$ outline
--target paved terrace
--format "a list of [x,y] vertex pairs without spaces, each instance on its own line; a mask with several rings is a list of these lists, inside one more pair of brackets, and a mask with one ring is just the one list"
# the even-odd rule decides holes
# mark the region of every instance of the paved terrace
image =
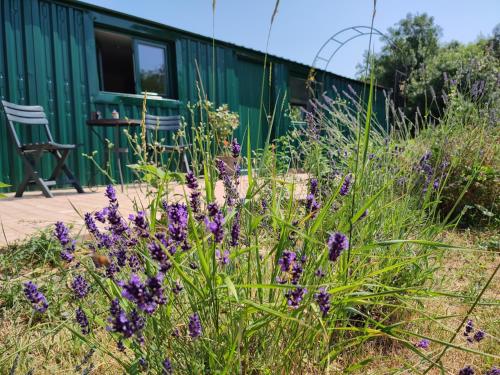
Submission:
[[[93,191],[86,189],[84,194],[78,194],[74,189],[54,190],[54,198],[45,198],[40,191],[25,192],[22,198],[15,198],[12,192],[6,199],[0,199],[0,248],[15,241],[23,240],[37,231],[52,225],[57,221],[62,221],[67,224],[73,224],[77,227],[83,225],[83,219],[78,215],[101,209],[107,205],[107,200],[104,194],[105,187],[100,187]],[[146,185],[126,185],[122,193],[120,187],[116,187],[121,213],[125,218],[130,213],[134,212],[134,204],[138,207],[147,207]],[[169,193],[172,200],[183,199],[183,186],[176,184],[172,184]],[[218,181],[216,185],[215,193],[217,201],[223,202],[224,192],[222,182]],[[248,187],[248,181],[246,176],[241,176],[239,189],[240,195],[244,196]],[[303,180],[306,175],[294,175],[293,180]],[[200,179],[200,188],[203,188],[203,183]]]

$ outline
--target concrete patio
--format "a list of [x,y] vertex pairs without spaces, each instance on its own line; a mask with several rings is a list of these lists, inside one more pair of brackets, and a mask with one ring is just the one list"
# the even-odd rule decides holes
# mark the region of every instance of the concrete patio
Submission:
[[[67,224],[73,224],[77,227],[83,225],[83,220],[79,215],[101,209],[107,205],[107,199],[104,195],[105,187],[100,187],[93,191],[86,189],[84,194],[77,194],[74,189],[54,190],[54,198],[45,198],[40,191],[26,192],[22,198],[15,198],[14,193],[8,194],[8,198],[0,199],[0,248],[9,243],[25,239],[39,230],[52,225],[57,221],[62,221]],[[124,217],[135,211],[134,207],[146,207],[148,202],[145,185],[126,185],[122,193],[118,185],[116,189],[120,206],[120,211]],[[183,199],[183,186],[176,184],[170,184],[169,189],[170,199],[174,200]],[[220,203],[224,201],[224,191],[222,182],[218,180],[215,190],[216,199]],[[240,195],[244,196],[248,187],[248,180],[246,176],[241,176],[239,188]],[[289,176],[289,180],[303,181],[307,176],[298,174]],[[300,184],[303,188],[296,190],[296,194],[302,195],[306,192],[304,184]],[[200,179],[200,188],[203,188],[203,181]]]

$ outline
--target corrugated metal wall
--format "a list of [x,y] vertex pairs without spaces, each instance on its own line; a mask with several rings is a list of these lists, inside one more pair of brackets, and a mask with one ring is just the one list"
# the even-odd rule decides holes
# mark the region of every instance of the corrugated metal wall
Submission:
[[[86,123],[91,112],[98,110],[107,118],[115,108],[122,117],[140,118],[143,100],[139,97],[99,92],[94,31],[94,24],[106,25],[120,31],[171,43],[175,48],[175,59],[178,100],[148,100],[148,112],[161,115],[180,113],[188,118],[185,104],[197,102],[199,95],[197,81],[201,82],[206,95],[217,105],[227,103],[232,110],[240,111],[241,125],[237,133],[240,138],[250,129],[253,149],[262,147],[268,132],[267,116],[276,104],[276,121],[272,133],[273,137],[283,135],[288,127],[288,120],[282,116],[287,104],[289,66],[297,64],[271,57],[264,81],[264,110],[259,109],[264,71],[263,54],[218,42],[214,50],[211,40],[118,14],[91,7],[46,0],[1,0],[0,12],[0,98],[20,104],[38,104],[45,108],[53,135],[57,141],[82,145],[69,159],[70,166],[84,185],[93,182],[101,184],[108,182],[99,174],[97,181],[90,181],[95,172],[90,162],[80,155],[98,150],[97,160],[101,162],[106,151],[98,137],[91,133]],[[0,181],[16,185],[22,176],[22,166],[8,134],[4,114],[0,115]],[[329,74],[328,85],[335,84],[340,90],[347,89],[347,81]],[[33,129],[26,129],[19,135],[26,140],[38,140],[40,135]],[[49,174],[53,165],[47,156],[42,170],[45,175]],[[113,139],[112,129],[97,129],[101,136]],[[125,177],[128,182],[134,179],[128,170]],[[376,108],[380,116],[386,108]],[[379,98],[375,106],[381,106]],[[126,143],[123,135],[120,142]]]

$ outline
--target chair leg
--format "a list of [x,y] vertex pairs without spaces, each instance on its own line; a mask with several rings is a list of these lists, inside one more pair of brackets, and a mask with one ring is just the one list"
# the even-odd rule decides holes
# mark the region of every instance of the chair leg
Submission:
[[77,191],[79,193],[83,193],[85,192],[80,184],[78,179],[73,175],[69,168],[65,165],[62,168],[64,172],[71,184]]
[[23,180],[16,190],[15,197],[19,198],[22,197],[25,190],[28,184],[31,177],[31,174],[27,171],[25,171],[24,178]]
[[186,152],[182,152],[183,156],[184,164],[185,164],[186,172],[190,173],[190,169],[187,157]]
[[51,180],[56,180],[62,172],[66,175],[70,184],[76,189],[78,193],[85,193],[79,182],[68,167],[67,168],[66,161],[70,150],[63,150],[62,152],[56,151],[53,154],[57,161],[57,165],[52,173]]
[[56,150],[51,152],[56,159],[56,165],[49,179],[50,180],[57,180],[57,179],[61,173],[62,168],[65,166],[65,163],[68,156],[69,150],[64,150],[60,152]]
[[39,186],[41,190],[45,197],[50,198],[54,197],[45,182],[39,175],[38,171],[36,170],[36,166],[42,155],[44,151],[39,151],[31,155],[32,159],[31,161],[29,156],[21,153],[21,156],[25,166],[25,175],[23,180],[16,191],[15,197],[22,197],[27,185],[31,182],[32,179],[34,183]]
[[48,187],[43,179],[39,177],[37,177],[36,179],[35,177],[35,182],[40,188],[43,194],[46,198],[53,198],[53,194],[52,193]]

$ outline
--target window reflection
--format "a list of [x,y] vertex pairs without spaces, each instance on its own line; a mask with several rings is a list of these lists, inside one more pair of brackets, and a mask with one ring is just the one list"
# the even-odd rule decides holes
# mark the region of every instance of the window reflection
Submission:
[[140,82],[142,91],[146,91],[149,93],[155,93],[159,95],[166,95],[166,82],[165,49],[163,48],[141,43],[138,43],[138,53],[140,72]]

